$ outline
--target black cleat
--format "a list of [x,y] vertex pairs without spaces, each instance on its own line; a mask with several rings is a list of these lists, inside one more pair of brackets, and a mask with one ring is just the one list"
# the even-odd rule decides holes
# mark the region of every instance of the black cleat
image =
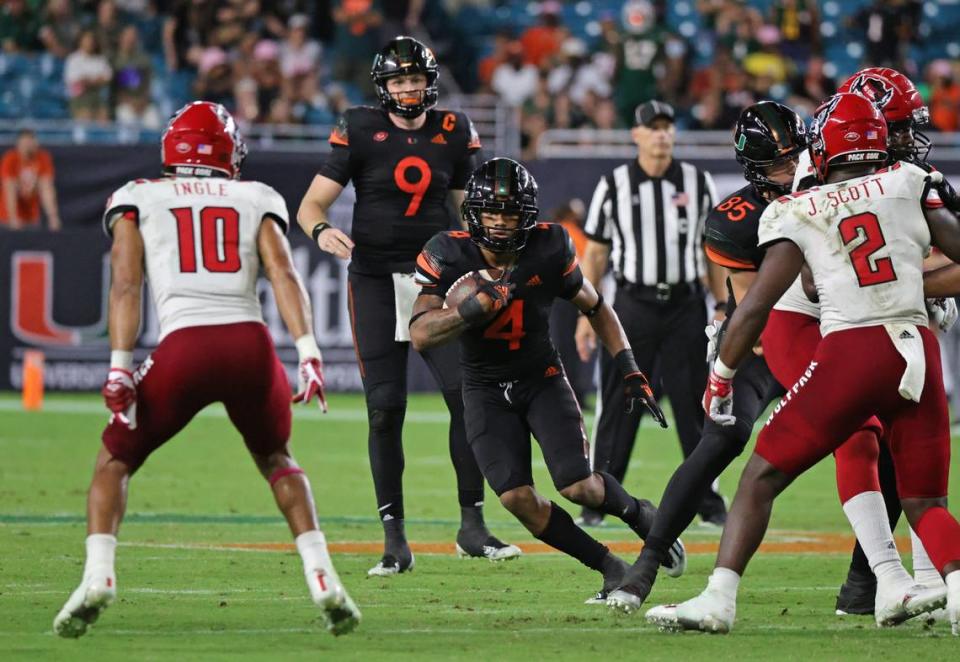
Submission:
[[607,605],[613,608],[629,614],[639,609],[647,599],[651,591],[657,575],[658,565],[655,559],[645,558],[641,556],[635,564],[629,568],[624,576],[621,584],[607,596]]
[[461,528],[458,532],[456,540],[456,551],[459,558],[485,558],[492,561],[512,560],[522,555],[520,548],[515,545],[505,543],[489,533],[485,527],[480,529],[467,529]]
[[576,519],[575,523],[582,527],[599,527],[604,525],[604,515],[602,512],[583,506],[580,516]]
[[385,553],[379,562],[367,572],[367,576],[375,576],[386,577],[413,571],[415,563],[414,557],[411,551],[407,547],[405,558],[401,559],[391,553]]
[[872,573],[865,575],[859,572],[851,570],[841,588],[837,597],[835,611],[836,615],[874,615],[877,585],[876,578]]
[[585,601],[585,604],[592,605],[603,605],[607,604],[607,597],[615,588],[621,584],[625,575],[628,571],[630,567],[626,562],[609,552],[607,556],[604,560],[602,573],[604,580],[601,589],[593,596]]

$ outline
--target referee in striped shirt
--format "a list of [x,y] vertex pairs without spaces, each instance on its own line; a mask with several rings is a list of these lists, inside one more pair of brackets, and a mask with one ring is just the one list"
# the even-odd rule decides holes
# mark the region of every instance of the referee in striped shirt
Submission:
[[[599,180],[590,205],[584,230],[588,240],[582,264],[583,273],[598,289],[609,262],[617,282],[617,295],[613,307],[625,328],[639,368],[659,381],[671,402],[684,458],[690,454],[700,440],[704,414],[700,401],[707,379],[705,327],[707,323],[705,282],[718,302],[715,319],[722,319],[726,296],[721,269],[711,269],[702,249],[703,224],[710,209],[717,203],[712,176],[693,165],[672,159],[675,131],[673,108],[664,102],[650,101],[637,107],[632,137],[638,148],[638,158],[613,169]],[[638,407],[626,414],[621,379],[611,356],[601,356],[601,384],[591,448],[594,471],[607,471],[622,481],[633,448],[642,413]],[[713,486],[697,509],[703,520],[722,525],[726,514],[724,502]],[[596,346],[596,338],[587,318],[579,319],[575,340],[582,359],[587,360]],[[587,509],[583,513],[584,525],[600,524],[603,514]]]

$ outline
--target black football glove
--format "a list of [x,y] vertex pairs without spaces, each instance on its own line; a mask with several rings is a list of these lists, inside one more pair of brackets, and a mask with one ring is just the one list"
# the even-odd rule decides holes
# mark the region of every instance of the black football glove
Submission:
[[626,401],[626,413],[632,413],[638,402],[642,403],[651,413],[655,419],[662,428],[667,428],[668,424],[664,414],[654,396],[646,376],[640,370],[627,374],[624,378],[624,390]]
[[[495,281],[483,281],[475,293],[460,303],[457,309],[460,315],[464,320],[468,327],[473,327],[483,323],[506,307],[512,298],[516,284],[507,282],[502,278]],[[478,297],[481,292],[492,300],[492,309],[485,307]]]

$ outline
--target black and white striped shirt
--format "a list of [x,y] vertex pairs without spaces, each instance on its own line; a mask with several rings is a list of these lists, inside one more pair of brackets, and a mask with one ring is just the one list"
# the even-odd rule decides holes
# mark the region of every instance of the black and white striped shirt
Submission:
[[661,284],[691,283],[706,275],[706,263],[702,248],[702,235],[705,218],[716,203],[716,191],[710,174],[690,164],[673,160],[662,177],[652,178],[642,171],[636,159],[615,168],[600,179],[591,201],[585,225],[585,233],[591,239],[611,245],[611,260],[616,279],[638,285],[653,286]]

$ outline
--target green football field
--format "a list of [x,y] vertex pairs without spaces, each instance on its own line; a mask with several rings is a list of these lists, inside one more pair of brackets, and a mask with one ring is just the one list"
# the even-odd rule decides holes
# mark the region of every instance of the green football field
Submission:
[[[452,552],[458,513],[447,447],[447,418],[439,396],[413,396],[405,430],[407,531],[418,552],[416,572],[389,579],[368,579],[365,572],[379,557],[380,530],[367,463],[365,414],[360,396],[332,396],[330,415],[298,408],[291,449],[312,480],[320,516],[340,574],[364,614],[356,632],[336,639],[322,630],[303,581],[300,562],[270,494],[221,409],[211,408],[150,459],[133,481],[117,554],[118,599],[85,638],[63,641],[51,633],[52,618],[80,579],[83,560],[85,494],[106,413],[95,396],[50,396],[41,413],[23,413],[13,393],[0,398],[0,658],[74,660],[471,659],[495,660],[616,659],[960,659],[960,642],[950,636],[949,625],[910,623],[892,630],[877,631],[871,618],[833,616],[834,593],[844,577],[851,537],[836,496],[830,460],[801,478],[777,503],[767,546],[755,560],[742,584],[736,628],[730,636],[658,633],[639,616],[627,617],[581,603],[600,586],[596,575],[565,556],[547,552],[488,495],[487,521],[497,536],[529,548],[523,559],[499,565],[480,560],[458,560]],[[681,454],[672,432],[643,427],[626,485],[632,493],[657,501]],[[684,537],[692,553],[685,577],[659,579],[649,604],[682,600],[699,592],[712,565],[718,532],[695,523]],[[591,530],[632,557],[640,547],[628,529],[618,523]],[[743,457],[720,478],[723,493],[732,497]],[[540,459],[535,468],[540,489],[559,502]],[[908,542],[900,545],[909,566]]]

